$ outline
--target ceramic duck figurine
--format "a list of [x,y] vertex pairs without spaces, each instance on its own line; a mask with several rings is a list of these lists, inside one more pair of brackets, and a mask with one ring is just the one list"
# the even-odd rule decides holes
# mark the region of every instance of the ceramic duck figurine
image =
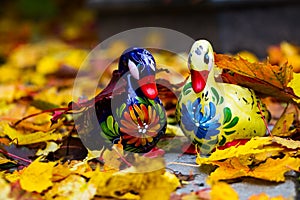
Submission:
[[167,123],[165,110],[159,98],[155,81],[156,65],[155,61],[150,52],[145,49],[139,48],[130,48],[125,51],[120,58],[118,70],[114,70],[112,79],[106,88],[99,94],[95,98],[95,103],[94,112],[90,108],[89,114],[85,114],[85,119],[86,125],[81,124],[79,134],[87,147],[92,150],[99,150],[103,146],[112,146],[112,143],[116,143],[121,142],[124,150],[132,152],[144,153],[150,151],[156,144],[165,132]]
[[266,127],[263,119],[268,120],[269,115],[263,104],[256,96],[253,90],[236,85],[219,82],[216,77],[217,71],[214,65],[214,54],[211,44],[205,40],[199,40],[194,43],[190,51],[188,61],[188,65],[191,74],[183,88],[177,104],[176,116],[183,131],[200,149],[201,154],[209,154],[215,147],[224,145],[226,143],[236,139],[241,139],[250,138],[254,136],[263,136],[266,132]]

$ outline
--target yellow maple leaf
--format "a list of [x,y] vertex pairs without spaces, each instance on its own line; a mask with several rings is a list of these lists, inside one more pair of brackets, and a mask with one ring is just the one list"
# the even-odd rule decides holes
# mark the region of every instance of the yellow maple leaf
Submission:
[[5,179],[11,183],[13,183],[19,180],[23,170],[18,171],[16,170],[12,173],[6,173],[4,177],[5,177]]
[[279,119],[276,123],[274,127],[271,132],[273,136],[288,136],[296,131],[296,129],[290,130],[289,130],[295,118],[295,113],[286,113],[285,114],[286,110],[281,116]]
[[61,180],[69,176],[72,172],[68,167],[67,163],[63,164],[59,164],[53,168],[52,175],[52,179],[50,179],[54,182]]
[[46,199],[70,200],[77,199],[91,199],[95,196],[96,192],[96,187],[93,186],[95,185],[88,185],[85,179],[79,175],[72,174],[65,179],[59,182],[55,183],[51,189],[45,194]]
[[[88,183],[97,186],[97,195],[122,199],[170,199],[170,194],[180,185],[179,181],[176,176],[168,172],[165,172],[165,168],[160,167],[164,165],[161,159],[153,159],[145,158],[144,161],[142,157],[138,159],[141,163],[137,164],[137,166],[133,166],[121,171],[113,173],[112,171],[100,171],[99,167],[95,170],[93,175]],[[146,168],[143,172],[142,167]],[[149,170],[152,168],[154,170]]]
[[239,198],[237,192],[228,184],[224,182],[217,182],[212,185],[212,186],[210,194],[211,196],[211,200],[225,200],[229,199],[234,200],[238,200]]
[[40,193],[48,188],[53,185],[51,178],[52,178],[53,174],[52,175],[53,168],[56,163],[57,162],[50,162],[46,163],[40,162],[40,157],[33,162],[26,168],[24,170],[20,177],[20,182],[22,189],[26,190],[27,191],[33,192],[35,191]]
[[[300,86],[299,88],[300,82],[300,73],[293,73],[293,78],[289,84],[287,85],[292,88],[294,92],[297,96],[300,96]],[[300,99],[295,98],[294,100],[298,103],[300,103]]]
[[272,138],[273,142],[274,142],[290,149],[300,149],[300,141],[294,141],[296,140],[287,139],[278,137],[274,137]]
[[11,200],[15,199],[13,198],[12,198],[10,194],[11,194],[11,188],[10,184],[1,177],[0,178],[0,186],[1,190],[0,195],[0,199]]
[[223,162],[219,161],[213,163],[219,166],[215,171],[210,174],[208,181],[210,183],[219,182],[217,181],[222,180],[233,179],[246,176],[247,174],[250,170],[248,166],[241,163],[239,159],[235,157],[233,158],[227,159],[224,161]]
[[235,157],[226,160],[222,162],[215,162],[219,167],[215,171],[210,174],[209,180],[213,182],[220,180],[232,179],[246,176],[251,177],[272,181],[280,182],[285,180],[284,174],[288,171],[295,169],[299,169],[300,165],[300,158],[294,158],[287,155],[283,158],[276,158],[278,159],[268,158],[266,162],[259,165],[254,168],[250,168],[242,163],[241,163],[239,159]]
[[47,132],[39,131],[31,133],[22,133],[22,132],[11,127],[9,125],[7,122],[2,121],[1,123],[0,121],[0,132],[3,132],[0,134],[4,134],[6,135],[15,143],[21,145],[31,144],[53,140],[55,141],[60,140],[66,135],[68,134],[67,132],[63,133],[64,134],[60,133],[54,131],[56,130],[52,130]]
[[294,158],[287,155],[283,158],[276,158],[278,159],[269,158],[265,161],[267,162],[261,164],[253,170],[249,172],[249,175],[253,177],[267,180],[279,182],[281,181],[285,181],[285,179],[284,174],[288,171],[295,169],[295,170],[299,170],[300,164],[300,158]]
[[263,148],[267,145],[273,144],[272,143],[272,138],[270,137],[254,137],[244,145],[241,145],[237,147],[233,146],[225,149],[223,150],[216,149],[216,151],[212,153],[209,157],[202,157],[198,154],[196,161],[199,164],[209,164],[213,161],[216,161],[234,157],[239,157],[239,156],[255,154],[261,153],[269,151],[279,151],[284,149],[279,147],[267,148]]

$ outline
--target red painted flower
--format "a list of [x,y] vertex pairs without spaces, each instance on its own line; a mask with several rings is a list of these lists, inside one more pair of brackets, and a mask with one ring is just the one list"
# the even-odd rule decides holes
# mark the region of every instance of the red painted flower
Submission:
[[148,143],[150,143],[154,140],[152,139],[157,136],[158,132],[161,127],[159,123],[159,117],[157,114],[156,110],[152,109],[152,106],[149,105],[148,108],[143,104],[140,104],[140,106],[134,104],[133,106],[129,106],[129,111],[124,112],[123,119],[119,122],[121,122],[120,127],[120,131],[124,134],[122,139],[125,140],[127,144],[134,144],[135,148],[141,145],[144,146]]

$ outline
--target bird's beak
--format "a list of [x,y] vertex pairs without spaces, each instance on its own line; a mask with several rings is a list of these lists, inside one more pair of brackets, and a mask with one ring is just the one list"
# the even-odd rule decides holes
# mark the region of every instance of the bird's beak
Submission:
[[158,96],[158,92],[155,80],[155,76],[154,75],[150,75],[148,76],[141,78],[143,79],[138,80],[138,84],[139,84],[142,91],[146,97],[153,100],[154,99]]
[[209,72],[208,70],[198,71],[191,69],[191,73],[192,87],[195,93],[197,93],[202,92],[206,85],[206,83],[208,76]]

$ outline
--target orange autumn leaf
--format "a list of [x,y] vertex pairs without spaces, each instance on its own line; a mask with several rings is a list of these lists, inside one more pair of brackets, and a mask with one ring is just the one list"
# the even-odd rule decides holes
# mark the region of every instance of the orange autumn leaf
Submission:
[[211,173],[208,180],[211,182],[216,182],[220,180],[225,180],[238,178],[246,176],[250,170],[248,166],[247,165],[243,165],[238,158],[234,157],[234,158],[227,159],[224,161],[223,162],[219,161],[213,163],[219,166],[215,171]]
[[287,199],[281,196],[270,197],[266,194],[265,193],[261,193],[257,195],[253,195],[248,198],[248,200],[287,200]]
[[284,158],[276,158],[278,159],[268,158],[266,162],[259,165],[257,167],[251,168],[241,163],[239,159],[235,157],[235,158],[228,159],[222,162],[215,162],[219,167],[215,171],[210,174],[210,181],[216,181],[229,179],[233,179],[243,177],[252,177],[272,181],[280,182],[285,180],[284,174],[288,171],[292,170],[299,169],[300,165],[300,158],[296,158],[290,157],[286,155]]
[[211,195],[211,200],[225,200],[229,199],[234,200],[238,200],[239,198],[237,192],[228,184],[224,182],[217,182],[213,184],[212,187],[210,195]]
[[292,66],[284,64],[283,66],[271,65],[270,63],[254,62],[252,63],[242,58],[236,58],[228,55],[220,54],[215,54],[215,62],[217,66],[223,70],[222,77],[224,81],[229,83],[236,84],[247,87],[251,88],[256,91],[262,94],[275,97],[285,101],[292,101],[292,99],[299,99],[299,97],[294,94],[292,88],[288,87],[288,83],[292,80],[293,76],[293,70]]
[[294,158],[287,155],[283,158],[279,158],[275,159],[271,158],[268,158],[265,163],[261,164],[252,171],[251,170],[250,176],[262,179],[273,181],[280,182],[285,180],[284,174],[289,171],[294,170],[299,170],[300,166],[300,158]]

